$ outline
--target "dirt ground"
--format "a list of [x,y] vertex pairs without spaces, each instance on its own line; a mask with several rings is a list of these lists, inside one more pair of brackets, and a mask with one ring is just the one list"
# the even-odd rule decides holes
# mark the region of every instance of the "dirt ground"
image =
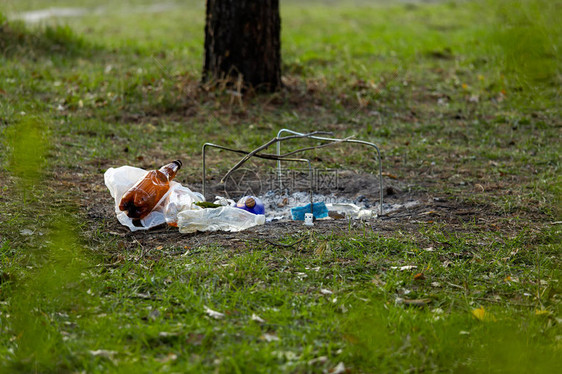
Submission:
[[[503,215],[490,206],[467,203],[447,194],[432,194],[425,192],[408,192],[409,188],[402,182],[389,177],[384,177],[384,204],[399,204],[416,201],[416,205],[407,208],[403,207],[367,221],[342,219],[316,221],[314,227],[305,227],[302,222],[284,221],[268,223],[236,233],[224,232],[202,232],[191,234],[180,234],[177,228],[162,226],[144,231],[131,232],[117,221],[114,211],[114,202],[100,177],[95,180],[85,181],[80,185],[82,199],[81,204],[92,231],[99,230],[115,237],[120,243],[120,249],[129,250],[136,250],[140,247],[147,253],[155,249],[159,251],[163,247],[175,249],[166,251],[167,255],[177,255],[192,251],[202,246],[216,246],[242,249],[265,243],[282,247],[295,247],[299,239],[310,234],[343,236],[352,233],[359,235],[371,232],[385,236],[399,230],[417,236],[422,228],[435,225],[441,230],[448,232],[488,231],[518,232],[525,224],[525,220],[511,220],[509,216]],[[354,199],[358,197],[376,202],[379,195],[377,175],[349,173],[342,176],[341,187],[337,192],[338,196]],[[198,184],[188,186],[197,191]],[[209,185],[217,185],[215,181],[211,181]]]

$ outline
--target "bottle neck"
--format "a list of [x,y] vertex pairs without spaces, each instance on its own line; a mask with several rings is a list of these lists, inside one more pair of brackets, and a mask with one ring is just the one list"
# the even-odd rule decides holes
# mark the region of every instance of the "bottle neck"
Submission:
[[177,173],[177,171],[181,168],[182,164],[180,160],[176,160],[166,165],[162,166],[159,170],[167,176],[169,180],[173,179]]

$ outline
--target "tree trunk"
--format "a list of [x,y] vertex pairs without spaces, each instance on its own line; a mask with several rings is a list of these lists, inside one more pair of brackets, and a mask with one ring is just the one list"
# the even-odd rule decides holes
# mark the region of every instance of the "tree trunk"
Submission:
[[203,75],[203,82],[209,82],[226,80],[233,85],[241,81],[244,87],[250,86],[261,91],[274,91],[281,86],[280,18],[279,11],[279,0],[207,0],[206,11],[205,40],[205,61]]

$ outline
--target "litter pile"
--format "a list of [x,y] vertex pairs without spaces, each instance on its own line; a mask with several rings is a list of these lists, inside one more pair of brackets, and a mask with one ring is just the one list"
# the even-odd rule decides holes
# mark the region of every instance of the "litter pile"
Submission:
[[[315,193],[313,196],[314,220],[347,219],[357,219],[366,220],[378,217],[380,211],[379,202],[374,203],[363,195],[356,198],[347,198],[333,193],[327,194]],[[310,195],[306,192],[282,193],[277,190],[272,190],[258,197],[264,202],[265,208],[266,222],[278,222],[290,220],[302,220],[303,212],[310,212]],[[383,211],[387,214],[403,209],[409,209],[421,203],[416,200],[409,200],[396,203],[392,203],[388,202],[383,204]]]
[[[316,193],[312,195],[313,204],[312,202],[314,219],[342,219],[346,218],[361,219],[369,219],[377,216],[378,206],[371,206],[365,201],[361,199],[353,199],[345,198],[331,194],[327,195]],[[310,212],[310,194],[305,192],[283,193],[276,191],[268,191],[259,198],[264,202],[266,209],[266,222],[273,222],[287,220],[291,219],[296,220],[303,220],[304,214]]]
[[172,180],[181,166],[181,161],[175,161],[157,170],[146,171],[142,169],[129,166],[108,169],[104,175],[105,183],[115,201],[115,212],[120,223],[128,227],[131,231],[144,230],[166,223],[171,226],[178,227],[180,232],[185,233],[200,231],[240,231],[256,225],[264,224],[265,220],[263,204],[257,198],[245,197],[236,203],[228,199],[219,199],[213,203],[207,203],[202,195]]
[[[202,150],[202,182],[203,194],[196,192],[172,180],[183,164],[178,160],[163,166],[158,170],[147,171],[129,166],[108,169],[105,174],[105,183],[115,201],[115,212],[120,223],[128,227],[133,231],[144,230],[166,223],[179,228],[180,233],[189,233],[197,231],[240,231],[256,225],[263,225],[266,221],[266,211],[270,210],[267,222],[290,219],[303,222],[312,227],[314,220],[350,218],[361,219],[369,219],[383,213],[383,191],[381,158],[379,148],[373,143],[349,138],[337,138],[327,137],[330,133],[315,131],[308,133],[302,133],[282,128],[274,138],[250,152],[209,143],[204,144]],[[222,183],[236,170],[253,157],[277,161],[281,171],[281,162],[295,162],[308,164],[310,185],[307,203],[301,204],[302,196],[294,195],[279,196],[274,193],[269,193],[262,197],[244,196],[238,202],[217,196],[213,204],[205,201],[206,183],[206,163],[205,156],[207,147],[215,148],[245,155],[223,176]],[[314,196],[313,192],[311,160],[294,156],[295,154],[340,144],[350,144],[367,146],[376,151],[378,162],[379,186],[379,198],[378,211],[365,204],[357,205],[360,202],[336,200],[326,203],[326,196]],[[280,142],[304,139],[320,141],[324,143],[299,149],[283,154],[280,150]],[[277,154],[261,153],[273,144],[277,144]],[[289,136],[280,136],[285,132],[289,132]]]
[[[344,219],[370,219],[376,217],[379,210],[378,204],[371,205],[364,199],[346,199],[334,195],[310,194],[305,192],[285,193],[270,191],[259,197],[245,196],[237,201],[217,196],[214,202],[206,202],[204,196],[172,180],[183,163],[178,160],[161,167],[159,170],[146,170],[129,166],[108,169],[104,174],[105,183],[115,201],[115,211],[118,221],[133,231],[144,230],[164,224],[177,227],[181,233],[190,233],[198,231],[239,231],[268,222],[274,222],[290,220],[301,221],[310,226],[317,220]],[[391,211],[401,207],[385,204],[385,211]]]

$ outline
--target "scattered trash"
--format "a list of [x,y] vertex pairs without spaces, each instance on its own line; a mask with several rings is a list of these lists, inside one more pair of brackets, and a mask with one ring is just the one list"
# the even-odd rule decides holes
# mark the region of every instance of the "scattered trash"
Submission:
[[[124,166],[108,169],[104,175],[105,183],[115,201],[115,211],[118,221],[132,231],[145,230],[164,224],[179,228],[181,233],[192,233],[198,231],[241,231],[250,227],[276,221],[291,220],[301,221],[308,226],[314,226],[314,221],[326,219],[368,219],[377,217],[378,205],[373,205],[363,197],[352,199],[344,197],[338,197],[333,194],[327,195],[316,194],[312,196],[307,192],[295,192],[289,195],[287,192],[271,191],[259,196],[245,196],[237,201],[216,195],[214,202],[206,201],[202,194],[191,190],[172,180],[182,165],[180,161],[175,161],[157,170],[148,171],[130,166]],[[404,204],[385,204],[385,212],[391,212],[417,205],[418,201],[410,201]],[[34,231],[23,229],[21,235],[32,235]],[[410,270],[415,267],[406,266],[399,270]],[[316,201],[311,205],[310,200]]]
[[[177,215],[179,211],[186,209],[203,209],[194,205],[194,202],[204,201],[203,196],[176,182],[170,180],[168,189],[155,204],[149,212],[141,218],[132,218],[126,214],[130,211],[136,211],[131,215],[138,216],[142,215],[138,211],[144,212],[144,208],[138,209],[131,206],[135,204],[134,198],[128,195],[128,199],[121,205],[123,198],[131,189],[142,181],[149,174],[146,170],[129,166],[124,166],[117,168],[111,168],[106,171],[104,175],[105,183],[115,201],[115,211],[118,221],[125,226],[129,227],[130,231],[145,230],[166,223],[174,226],[177,221]],[[121,207],[126,207],[127,211],[122,210]]]
[[326,204],[323,202],[317,202],[312,205],[312,210],[310,203],[304,206],[296,207],[291,209],[292,219],[298,221],[305,221],[305,213],[312,213],[315,219],[319,219],[328,217],[328,210]]
[[[206,202],[201,194],[193,191],[172,180],[181,166],[181,161],[175,161],[157,170],[147,171],[142,169],[129,166],[108,169],[104,176],[106,185],[115,201],[115,212],[120,223],[128,227],[131,231],[144,230],[166,223],[179,229],[183,233],[190,233],[198,231],[240,231],[256,225],[264,224],[265,220],[263,203],[256,197],[244,197],[239,203],[244,205],[243,210],[236,206],[233,200],[218,197],[215,203]],[[261,212],[263,214],[255,214],[251,212]]]
[[264,204],[259,198],[252,196],[245,196],[236,203],[236,207],[247,211],[254,214],[258,214],[263,215],[265,212]]
[[[132,231],[145,230],[165,223],[178,228],[181,233],[192,233],[198,231],[240,231],[266,222],[265,214],[267,209],[267,222],[286,220],[303,221],[306,226],[314,226],[314,221],[324,219],[370,219],[378,216],[377,212],[382,213],[410,207],[406,204],[387,204],[383,207],[383,177],[380,151],[374,143],[349,138],[332,138],[330,133],[319,131],[301,133],[283,128],[274,138],[255,149],[250,151],[240,150],[209,143],[203,144],[202,167],[202,194],[191,190],[172,180],[182,165],[181,160],[174,161],[156,170],[147,171],[129,166],[108,169],[104,175],[105,183],[115,201],[115,210],[118,221]],[[317,195],[313,193],[313,170],[309,159],[294,156],[297,154],[343,143],[368,146],[376,152],[379,189],[378,205],[369,200],[363,195],[353,198],[339,198],[333,195]],[[206,183],[206,149],[209,147],[244,155],[221,179],[221,183],[226,183],[231,174],[253,157],[278,161],[279,193],[270,191],[263,195],[253,192],[257,196],[245,196],[236,202],[228,198],[217,197],[215,202],[205,201]],[[307,192],[288,195],[284,185],[281,170],[281,162],[294,162],[305,163],[308,167],[310,186]],[[282,154],[280,150],[281,144],[291,140],[305,140],[315,140],[314,144]],[[275,144],[277,148],[275,154],[263,153],[266,149]],[[306,196],[307,200],[299,200],[299,194]],[[282,136],[283,131],[291,135]],[[395,177],[387,173],[386,177]]]
[[29,229],[24,229],[20,231],[20,234],[26,236],[34,235],[32,234],[35,232]]
[[170,190],[167,200],[163,201],[164,215],[166,222],[171,226],[178,227],[178,214],[183,211],[194,209],[204,209],[196,205],[197,203],[204,202],[204,198],[200,193],[191,191],[189,188],[185,187],[178,183],[177,182]]
[[308,226],[312,226],[314,225],[313,221],[314,217],[313,213],[305,213],[304,225]]
[[335,203],[333,204],[325,204],[330,213],[331,211],[333,216],[344,218],[365,219],[369,219],[378,215],[372,210],[363,208],[351,203]]
[[341,219],[345,219],[346,217],[346,215],[335,211],[329,211],[328,213],[329,217],[336,220]]
[[[246,155],[235,164],[224,176],[221,180],[223,184],[232,173],[253,157],[271,160],[277,160],[278,175],[281,176],[281,162],[303,162],[308,164],[310,183],[309,195],[313,204],[313,195],[312,168],[310,160],[305,158],[295,158],[293,155],[307,151],[344,143],[350,143],[372,147],[375,150],[378,161],[379,185],[379,199],[380,197],[379,210],[381,216],[383,213],[383,181],[381,156],[379,148],[373,143],[361,140],[353,139],[351,137],[345,138],[337,138],[327,137],[324,135],[331,135],[331,132],[315,131],[308,133],[302,133],[287,129],[280,129],[276,137],[251,151],[231,148],[211,143],[205,143],[202,148],[202,190],[204,197],[206,194],[206,148],[209,147]],[[281,154],[280,147],[282,142],[298,139],[312,139],[325,142],[314,146],[305,147],[285,154]],[[276,154],[269,154],[259,153],[276,143],[277,150]],[[284,131],[292,135],[284,136],[280,136]],[[280,176],[279,183],[279,188],[282,188],[282,179]]]
[[218,206],[216,207],[225,206],[231,206],[233,207],[237,204],[233,201],[235,200],[225,198],[220,196],[217,196],[216,195],[214,204]]

